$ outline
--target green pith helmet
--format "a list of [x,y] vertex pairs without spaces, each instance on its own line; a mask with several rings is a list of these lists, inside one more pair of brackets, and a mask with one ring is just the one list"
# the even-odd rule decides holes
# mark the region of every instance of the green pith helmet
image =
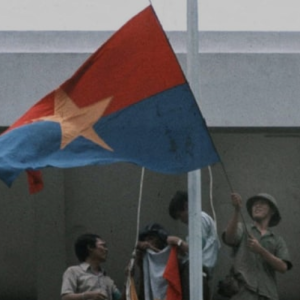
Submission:
[[281,218],[278,207],[276,199],[272,196],[266,193],[260,193],[248,199],[246,204],[247,210],[251,218],[252,218],[252,206],[255,200],[259,199],[263,199],[268,201],[270,205],[274,210],[274,213],[271,218],[269,222],[269,227],[271,227],[275,226],[280,222]]

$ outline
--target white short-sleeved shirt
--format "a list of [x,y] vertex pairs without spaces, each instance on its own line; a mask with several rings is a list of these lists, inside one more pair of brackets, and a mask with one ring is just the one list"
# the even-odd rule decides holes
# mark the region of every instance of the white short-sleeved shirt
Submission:
[[120,293],[113,281],[110,277],[105,275],[105,272],[101,272],[97,275],[92,272],[89,264],[84,262],[79,265],[69,267],[63,274],[63,278],[61,291],[61,295],[72,293],[83,293],[89,291],[98,291],[107,296],[107,300],[119,299]]
[[[217,261],[218,254],[220,246],[220,242],[217,234],[216,225],[213,219],[206,213],[202,211],[201,213],[202,231],[202,261],[203,265],[207,270],[208,272],[212,272],[213,269]],[[187,243],[189,238],[187,236]],[[188,256],[187,255],[186,260],[188,260]]]

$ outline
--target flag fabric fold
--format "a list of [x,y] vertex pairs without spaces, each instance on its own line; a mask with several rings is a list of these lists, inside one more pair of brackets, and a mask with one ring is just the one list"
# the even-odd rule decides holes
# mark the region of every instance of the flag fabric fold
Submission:
[[181,284],[179,270],[177,254],[177,248],[168,246],[159,252],[155,252],[149,249],[148,248],[145,254],[143,260],[144,286],[145,300],[182,300]]
[[[68,168],[90,165],[100,165],[123,161],[129,162],[143,166],[154,171],[173,174],[186,172],[201,168],[219,161],[219,157],[215,149],[203,118],[173,51],[151,5],[130,20],[105,43],[77,70],[73,76],[43,98],[32,107],[5,132],[0,137],[0,178],[9,186],[23,170],[33,171],[48,167]],[[36,182],[41,189],[41,182],[35,178],[32,182]]]
[[139,300],[138,297],[137,293],[133,276],[129,275],[127,279],[126,286],[126,300]]
[[170,253],[166,267],[164,271],[163,277],[168,281],[167,295],[166,298],[168,300],[182,300],[182,290],[180,274],[178,260],[177,246],[173,246]]

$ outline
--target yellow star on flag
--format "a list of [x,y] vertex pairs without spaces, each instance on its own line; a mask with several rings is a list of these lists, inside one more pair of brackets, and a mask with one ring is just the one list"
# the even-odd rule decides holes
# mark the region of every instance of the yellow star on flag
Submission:
[[41,120],[57,122],[60,124],[62,133],[61,150],[78,137],[81,136],[89,140],[110,151],[114,150],[108,145],[105,142],[95,131],[93,128],[93,126],[99,119],[103,114],[113,97],[112,96],[101,100],[91,105],[81,108],[79,108],[65,92],[60,88],[55,91],[54,110],[54,115],[44,117],[34,120],[35,121]]

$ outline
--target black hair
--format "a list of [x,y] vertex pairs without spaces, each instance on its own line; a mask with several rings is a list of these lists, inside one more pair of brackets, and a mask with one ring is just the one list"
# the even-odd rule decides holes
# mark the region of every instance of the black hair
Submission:
[[83,234],[77,238],[74,245],[75,253],[77,257],[80,262],[84,262],[87,258],[89,255],[89,251],[88,247],[93,248],[97,247],[96,246],[97,239],[102,239],[99,235],[87,233],[85,234]]
[[169,206],[169,214],[174,220],[178,219],[178,213],[183,211],[186,209],[186,205],[188,202],[188,195],[186,191],[177,191],[171,200]]
[[161,225],[157,223],[151,223],[147,225],[140,231],[139,236],[139,241],[144,241],[147,235],[154,235],[158,236],[161,240],[165,242],[166,241],[169,234],[162,225]]

